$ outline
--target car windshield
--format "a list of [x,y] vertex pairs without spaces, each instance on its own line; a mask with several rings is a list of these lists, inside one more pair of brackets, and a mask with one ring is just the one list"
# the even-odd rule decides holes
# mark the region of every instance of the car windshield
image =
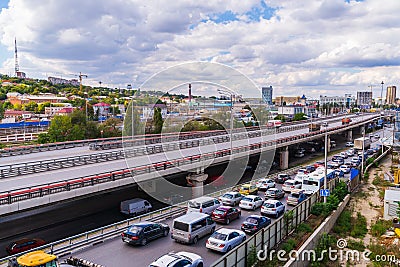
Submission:
[[240,189],[245,190],[249,190],[249,187],[247,186],[242,186],[242,188]]
[[189,201],[189,207],[192,208],[196,209],[200,209],[200,203],[195,202],[193,201]]
[[225,212],[225,210],[216,209],[214,212],[214,214],[221,215],[223,215]]
[[295,193],[293,193],[289,195],[291,196],[289,197],[299,198],[299,194]]
[[285,185],[291,186],[292,184],[293,186],[293,182],[285,182]]
[[267,193],[270,194],[274,194],[277,192],[274,190],[267,190]]
[[246,201],[251,202],[253,201],[253,199],[248,197],[244,197],[242,200],[242,201]]
[[142,229],[142,227],[134,226],[133,226],[129,228],[129,232],[134,234],[138,234]]
[[275,204],[271,203],[264,203],[264,205],[263,206],[267,208],[275,208]]
[[246,222],[253,224],[258,224],[258,221],[256,219],[252,218],[248,218],[247,217]]
[[231,199],[233,198],[233,195],[231,194],[225,194],[221,197]]
[[217,232],[214,232],[214,233],[211,237],[218,240],[224,240],[228,237],[226,236],[228,235]]

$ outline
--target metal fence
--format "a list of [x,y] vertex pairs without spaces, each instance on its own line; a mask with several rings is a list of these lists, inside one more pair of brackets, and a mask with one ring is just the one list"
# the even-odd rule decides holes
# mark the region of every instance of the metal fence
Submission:
[[[255,251],[257,252],[262,250],[267,254],[263,254],[267,256],[269,251],[277,247],[298,225],[306,220],[309,216],[311,211],[311,207],[322,199],[319,195],[319,192],[316,192],[293,209],[293,216],[282,216],[269,226],[261,230],[233,249],[211,265],[213,267],[247,267],[249,259],[248,260],[249,255]],[[338,184],[338,178],[336,178],[328,183],[328,187],[332,190]]]

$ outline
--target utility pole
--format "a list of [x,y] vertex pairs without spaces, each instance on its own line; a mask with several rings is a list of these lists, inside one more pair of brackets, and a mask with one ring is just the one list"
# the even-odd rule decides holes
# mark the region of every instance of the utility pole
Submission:
[[[79,77],[80,86],[80,90],[82,93],[82,79],[83,77],[87,78],[89,76],[85,74],[82,74],[80,71],[79,75],[75,75]],[[86,109],[86,121],[88,121],[88,99],[87,101],[88,97],[88,92],[86,92],[86,96],[85,100],[86,106],[85,111]]]

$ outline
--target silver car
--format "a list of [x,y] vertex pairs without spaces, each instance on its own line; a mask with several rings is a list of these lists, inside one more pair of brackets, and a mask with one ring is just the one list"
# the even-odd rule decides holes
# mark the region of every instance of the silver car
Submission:
[[240,203],[240,201],[243,197],[244,196],[239,193],[240,192],[236,192],[232,191],[233,192],[228,192],[224,194],[220,197],[218,199],[225,205],[235,206]]
[[202,257],[196,254],[188,252],[182,252],[184,251],[180,252],[176,252],[178,253],[171,252],[162,256],[148,266],[151,267],[179,267],[183,266],[188,267],[203,267],[204,263]]
[[230,250],[236,246],[240,244],[246,240],[246,235],[243,231],[234,229],[222,228],[219,229],[213,233],[211,237],[209,237],[206,243],[206,248],[208,249],[215,250],[221,252],[226,252]]

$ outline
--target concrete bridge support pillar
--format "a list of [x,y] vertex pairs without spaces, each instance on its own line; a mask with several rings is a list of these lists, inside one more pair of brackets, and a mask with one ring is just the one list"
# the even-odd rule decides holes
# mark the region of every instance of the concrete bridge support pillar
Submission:
[[351,129],[347,132],[347,136],[346,140],[348,141],[352,141],[353,139],[352,130]]
[[283,148],[282,149],[279,153],[280,153],[280,169],[283,170],[288,168],[289,166],[289,151],[287,146]]
[[188,182],[191,184],[192,184],[192,197],[195,198],[203,196],[204,192],[204,181],[208,178],[208,174],[204,174],[204,168],[200,168],[196,170],[196,173],[189,174],[187,177]]

